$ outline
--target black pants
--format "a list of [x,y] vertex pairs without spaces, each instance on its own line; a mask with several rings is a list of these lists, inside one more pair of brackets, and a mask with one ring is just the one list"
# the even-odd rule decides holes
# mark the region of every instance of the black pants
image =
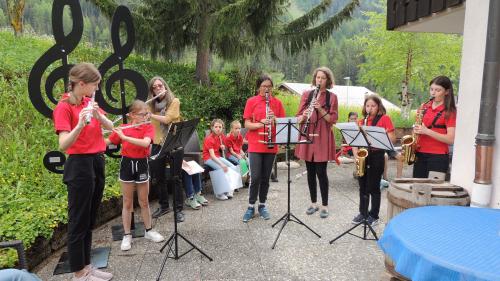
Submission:
[[101,154],[91,154],[87,155],[70,155],[65,163],[63,181],[67,185],[68,195],[68,253],[71,272],[75,272],[80,270],[90,263],[90,257],[92,237],[92,229],[95,223],[98,208],[102,199],[103,192],[105,184],[105,171],[104,156]]
[[[360,188],[360,199],[359,212],[364,215],[369,215],[377,220],[379,218],[379,214],[381,199],[380,182],[383,174],[385,158],[384,157],[385,151],[378,151],[370,151],[366,159],[366,167],[364,176],[359,178],[358,180]],[[369,202],[371,202],[371,209],[368,211]]]
[[327,162],[310,162],[306,161],[307,177],[310,194],[312,204],[317,202],[317,187],[316,178],[318,178],[319,182],[321,197],[323,206],[328,206],[328,193],[329,183],[327,173]]
[[430,171],[433,171],[447,173],[449,166],[449,154],[438,154],[422,153],[416,152],[416,160],[414,164],[413,171],[413,178],[428,178]]
[[249,204],[253,205],[257,200],[257,195],[259,198],[259,203],[266,203],[269,187],[269,181],[272,168],[275,156],[275,154],[265,153],[249,153],[250,169],[251,179],[249,189]]
[[[178,175],[179,179],[175,181],[170,172],[170,169],[166,167],[167,163],[167,157],[162,157],[150,162],[149,162],[151,171],[152,181],[155,184],[152,184],[152,190],[156,191],[158,195],[160,207],[163,209],[169,209],[169,189],[177,188],[175,194],[176,196],[174,206],[176,206],[177,210],[183,210],[182,200],[182,192],[180,188],[180,180],[182,175]],[[152,155],[156,155],[161,148],[162,147],[153,143],[152,150]]]

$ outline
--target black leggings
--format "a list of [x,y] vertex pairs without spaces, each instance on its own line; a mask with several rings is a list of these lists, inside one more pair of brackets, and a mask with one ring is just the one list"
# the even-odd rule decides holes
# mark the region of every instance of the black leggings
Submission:
[[[377,220],[379,218],[379,214],[381,199],[380,183],[384,169],[385,158],[384,157],[385,151],[376,150],[378,151],[370,151],[366,159],[366,167],[364,176],[359,178],[358,180],[360,188],[360,199],[359,212],[365,216],[369,215]],[[368,206],[371,200],[371,208],[368,212]]]
[[422,153],[416,152],[416,160],[414,164],[413,171],[413,178],[428,178],[430,171],[433,171],[447,173],[449,166],[449,154],[438,154]]
[[68,233],[67,237],[68,241],[68,252],[70,268],[71,272],[75,272],[80,270],[90,263],[90,257],[92,238],[92,229],[94,226],[98,210],[102,197],[105,183],[104,156],[101,154],[89,154],[87,155],[70,155],[65,163],[64,168],[63,182],[67,185],[68,195]]
[[258,153],[250,152],[249,155],[250,167],[250,171],[251,179],[249,189],[249,204],[253,205],[257,200],[257,195],[259,198],[259,203],[265,203],[267,199],[268,189],[269,191],[269,181],[272,168],[275,156],[275,154],[267,153]]
[[327,173],[327,162],[310,162],[306,161],[307,175],[308,185],[310,193],[311,200],[312,204],[317,202],[317,188],[316,177],[318,178],[319,182],[321,197],[323,206],[328,206],[328,195],[329,183]]

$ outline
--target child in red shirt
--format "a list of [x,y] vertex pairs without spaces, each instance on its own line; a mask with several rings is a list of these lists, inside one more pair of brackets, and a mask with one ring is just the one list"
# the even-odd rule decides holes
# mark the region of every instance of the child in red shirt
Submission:
[[152,229],[151,216],[148,197],[149,193],[149,170],[148,157],[150,154],[150,146],[155,135],[154,127],[145,120],[149,118],[148,106],[143,101],[137,100],[132,103],[129,109],[129,115],[132,125],[124,124],[113,130],[113,132],[106,141],[107,143],[122,144],[120,169],[119,174],[119,180],[122,187],[123,199],[122,219],[123,223],[124,233],[123,239],[121,245],[121,250],[126,251],[131,249],[132,236],[130,232],[131,224],[131,217],[133,210],[133,199],[134,189],[137,188],[138,197],[142,216],[146,230],[145,238],[155,242],[160,242],[164,240],[164,237],[156,231]]
[[[214,119],[211,123],[211,133],[205,138],[203,146],[203,151],[202,155],[205,164],[214,170],[223,169],[225,173],[230,168],[235,169],[235,166],[233,164],[223,157],[225,153],[226,148],[224,144],[225,142],[225,137],[223,133],[224,123],[221,119]],[[233,191],[222,194],[216,194],[216,198],[220,200],[226,200],[233,197]]]
[[[358,178],[360,189],[360,195],[359,214],[351,222],[357,224],[361,223],[365,220],[372,226],[377,225],[379,218],[379,214],[381,199],[380,182],[384,171],[385,157],[385,150],[370,148],[367,156],[365,160],[365,171],[364,175]],[[379,96],[374,94],[365,97],[364,105],[362,111],[364,118],[358,121],[360,127],[364,125],[381,127],[385,128],[391,142],[395,141],[394,127],[390,118],[386,113],[386,111]],[[358,148],[353,146],[353,154],[357,157]],[[368,210],[369,204],[372,207]]]
[[247,158],[242,148],[245,140],[241,134],[241,124],[238,120],[234,120],[236,121],[231,122],[231,128],[229,133],[226,138],[227,155],[226,156],[229,161],[238,166],[241,160],[246,160]]
[[70,92],[63,95],[53,112],[55,130],[58,135],[59,149],[69,154],[64,166],[63,182],[67,185],[68,197],[68,229],[67,242],[70,270],[74,275],[73,280],[85,280],[95,277],[104,280],[110,280],[114,275],[95,269],[90,262],[90,252],[92,240],[92,230],[103,193],[105,182],[105,174],[103,153],[106,147],[102,134],[102,127],[112,129],[113,125],[91,97],[98,88],[101,78],[99,71],[91,63],[79,63],[71,68],[69,72]]

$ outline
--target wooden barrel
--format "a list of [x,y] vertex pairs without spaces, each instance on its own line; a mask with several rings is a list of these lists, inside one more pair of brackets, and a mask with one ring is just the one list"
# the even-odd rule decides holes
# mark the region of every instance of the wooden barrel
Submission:
[[[468,193],[464,188],[451,184],[440,179],[420,178],[395,178],[390,184],[387,195],[388,202],[387,207],[387,223],[395,216],[407,209],[422,206],[443,205],[470,206],[470,197]],[[388,272],[395,278],[399,280],[409,280],[404,277],[395,271],[393,261],[387,256],[385,256],[385,266]]]

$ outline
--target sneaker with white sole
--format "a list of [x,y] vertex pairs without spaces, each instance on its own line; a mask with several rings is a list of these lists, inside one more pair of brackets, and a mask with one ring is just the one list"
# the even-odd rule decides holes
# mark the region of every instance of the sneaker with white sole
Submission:
[[110,272],[105,272],[98,269],[92,265],[90,265],[90,275],[94,276],[95,277],[100,278],[100,279],[108,281],[112,279],[113,278],[113,274],[109,273]]
[[227,199],[232,199],[234,194],[234,192],[232,191],[231,192],[223,193],[229,198]]
[[197,200],[193,197],[189,198],[188,197],[185,201],[185,204],[189,207],[190,207],[195,210],[199,210],[201,208],[201,204],[197,202]]
[[208,201],[205,197],[198,193],[197,192],[194,196],[195,200],[200,204],[204,206],[207,206],[209,202]]
[[132,237],[132,235],[128,234],[130,235],[124,235],[121,244],[121,250],[123,251],[127,251],[131,249]]
[[216,194],[216,199],[221,200],[228,200],[229,198],[224,194]]
[[70,280],[75,281],[105,281],[107,280],[103,279],[97,277],[90,274],[90,272],[87,272],[86,274],[80,277],[77,277],[75,276]]
[[154,230],[148,230],[150,231],[146,231],[144,237],[147,239],[157,243],[164,241],[164,237],[156,231]]

